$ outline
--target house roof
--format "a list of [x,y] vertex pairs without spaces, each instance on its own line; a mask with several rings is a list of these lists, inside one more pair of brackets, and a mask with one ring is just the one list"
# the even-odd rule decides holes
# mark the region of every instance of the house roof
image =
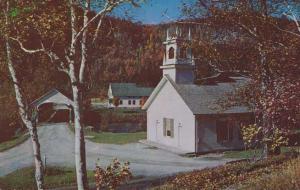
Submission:
[[[43,104],[44,103],[53,103],[62,104],[73,105],[73,101],[69,98],[56,89],[52,89],[43,95],[42,96],[31,103],[31,106],[36,107],[37,107]],[[60,95],[60,98],[52,98],[58,95]]]
[[114,96],[120,97],[127,96],[134,96],[139,97],[146,96],[150,96],[150,95],[154,88],[144,87],[136,85],[138,84],[132,83],[110,83],[111,88],[113,97]]
[[[244,106],[236,106],[228,108],[223,108],[220,104],[221,101],[226,99],[229,93],[233,92],[236,89],[246,84],[249,79],[245,77],[241,76],[225,77],[219,75],[215,76],[217,80],[213,83],[211,77],[209,83],[195,84],[177,84],[171,79],[169,75],[164,75],[163,79],[162,79],[145,104],[143,109],[147,109],[151,104],[160,91],[163,87],[166,82],[170,82],[180,96],[189,108],[194,114],[209,114],[232,113],[247,113],[252,112],[248,107]],[[221,78],[226,79],[224,83],[220,80]]]

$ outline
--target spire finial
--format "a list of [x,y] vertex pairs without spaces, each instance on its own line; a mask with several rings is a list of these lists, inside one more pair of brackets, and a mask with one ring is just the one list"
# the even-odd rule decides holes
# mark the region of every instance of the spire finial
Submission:
[[167,28],[167,41],[169,38],[169,28]]

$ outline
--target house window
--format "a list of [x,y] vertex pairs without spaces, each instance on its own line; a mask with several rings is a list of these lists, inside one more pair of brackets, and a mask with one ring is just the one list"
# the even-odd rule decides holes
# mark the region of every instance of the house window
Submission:
[[128,100],[128,105],[131,105],[131,100]]
[[121,101],[120,99],[119,104],[122,105],[123,103],[122,99]]
[[136,101],[134,100],[132,102],[134,106],[136,103]]
[[168,55],[169,59],[173,59],[175,54],[175,51],[173,47],[171,47],[170,49],[169,47]]
[[168,136],[173,138],[174,136],[174,119],[163,118],[163,134],[164,136]]
[[224,120],[218,120],[216,123],[217,140],[217,142],[221,142],[220,143],[224,142],[228,142],[232,141],[233,137],[233,127],[228,121]]

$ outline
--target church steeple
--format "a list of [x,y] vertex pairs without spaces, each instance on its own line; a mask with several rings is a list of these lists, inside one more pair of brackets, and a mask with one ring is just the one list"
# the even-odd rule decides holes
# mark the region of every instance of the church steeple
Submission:
[[175,34],[170,33],[170,29],[167,29],[167,35],[166,40],[164,43],[166,49],[163,62],[161,69],[163,69],[163,75],[167,74],[177,83],[194,83],[194,64],[193,57],[190,45],[192,40],[191,35],[191,31],[189,27],[188,34],[183,34],[181,29],[177,26],[175,30]]

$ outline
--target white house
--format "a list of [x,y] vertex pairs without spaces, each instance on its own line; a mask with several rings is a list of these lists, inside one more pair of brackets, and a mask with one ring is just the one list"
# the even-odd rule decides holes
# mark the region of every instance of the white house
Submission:
[[[111,83],[110,82],[108,91],[109,107],[116,107],[116,105],[120,108],[141,108],[142,106],[150,95],[153,90],[153,88],[138,86],[137,84],[133,83]],[[117,103],[115,102],[118,101]]]
[[219,103],[226,95],[247,82],[247,78],[233,73],[220,73],[212,77],[201,80],[201,84],[195,83],[194,76],[194,67],[193,56],[190,48],[185,48],[184,45],[190,43],[191,38],[190,31],[188,38],[182,38],[177,31],[176,36],[171,38],[167,33],[167,39],[165,43],[166,48],[166,52],[161,69],[163,69],[163,77],[148,99],[143,107],[147,112],[147,141],[173,148],[186,152],[210,152],[218,150],[235,149],[241,149],[243,145],[239,127],[241,122],[249,122],[252,116],[251,112],[247,107],[239,106],[224,109]]

